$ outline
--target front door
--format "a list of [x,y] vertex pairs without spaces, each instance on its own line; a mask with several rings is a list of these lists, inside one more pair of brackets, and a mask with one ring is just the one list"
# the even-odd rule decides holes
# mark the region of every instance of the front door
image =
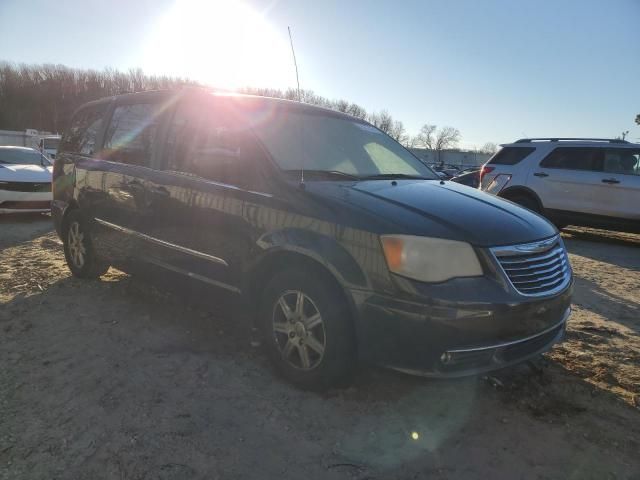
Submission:
[[248,129],[244,128],[234,109],[224,100],[210,100],[196,102],[184,101],[177,105],[163,135],[166,140],[163,149],[163,170],[154,174],[148,186],[152,200],[152,211],[146,231],[159,242],[164,242],[165,255],[161,258],[156,255],[162,250],[162,243],[158,243],[152,261],[178,273],[236,292],[240,291],[244,263],[250,258],[253,241],[245,217],[247,202],[258,202],[271,198],[260,181],[265,163],[260,150]]
[[606,148],[604,155],[604,166],[601,181],[606,186],[611,201],[606,203],[611,207],[604,215],[640,222],[640,149],[622,148]]
[[611,210],[613,200],[610,195],[608,185],[602,182],[603,149],[598,147],[557,147],[541,161],[539,165],[530,171],[527,183],[538,195],[542,201],[545,209],[602,215]]

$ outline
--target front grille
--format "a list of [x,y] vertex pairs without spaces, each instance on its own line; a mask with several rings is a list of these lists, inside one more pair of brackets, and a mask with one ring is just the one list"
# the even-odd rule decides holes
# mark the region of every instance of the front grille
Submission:
[[51,192],[51,182],[8,182],[0,181],[0,190],[14,191],[19,192]]
[[492,251],[507,277],[515,289],[521,294],[531,296],[538,296],[552,294],[562,289],[569,283],[571,276],[571,270],[567,254],[560,237],[556,236],[554,238],[539,242],[514,246],[493,248]]

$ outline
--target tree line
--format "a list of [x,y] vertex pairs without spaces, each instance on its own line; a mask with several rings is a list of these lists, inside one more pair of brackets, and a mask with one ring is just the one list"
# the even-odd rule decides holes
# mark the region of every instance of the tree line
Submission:
[[68,126],[74,111],[81,105],[86,102],[109,96],[139,91],[171,88],[176,86],[196,83],[186,79],[158,76],[146,75],[139,69],[122,72],[112,69],[99,70],[75,69],[60,65],[18,65],[2,62],[0,66],[0,129],[11,130],[24,130],[28,128],[54,132],[61,132]]
[[[62,65],[45,64],[39,65],[14,64],[0,61],[0,130],[24,130],[28,128],[53,132],[62,132],[68,126],[74,111],[84,103],[108,96],[149,90],[168,89],[186,85],[198,86],[197,82],[184,78],[144,74],[140,68],[123,72],[113,69],[99,70],[70,68]],[[402,121],[393,118],[389,111],[369,112],[358,104],[344,100],[332,100],[321,96],[309,90],[300,90],[300,101],[336,110],[367,121],[408,147],[442,150],[457,147],[461,138],[460,130],[452,127],[439,128],[431,124],[425,124],[416,136],[409,135]],[[298,100],[298,91],[294,89],[283,90],[263,88],[243,88],[241,92],[250,94],[294,100]],[[495,144],[488,143],[480,150],[491,152],[496,150]]]

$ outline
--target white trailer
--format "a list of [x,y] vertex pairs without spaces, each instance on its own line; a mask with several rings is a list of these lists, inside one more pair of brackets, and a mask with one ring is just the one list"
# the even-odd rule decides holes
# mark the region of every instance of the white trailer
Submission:
[[61,137],[50,132],[40,131],[33,129],[27,129],[23,131],[18,131],[0,130],[0,145],[13,146],[23,146],[37,149],[50,158],[55,158],[59,142]]

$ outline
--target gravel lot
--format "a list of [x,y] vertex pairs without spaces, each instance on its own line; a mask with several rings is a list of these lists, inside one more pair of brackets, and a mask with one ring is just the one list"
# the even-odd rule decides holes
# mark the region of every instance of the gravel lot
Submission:
[[322,395],[298,391],[277,378],[229,307],[193,308],[145,282],[112,269],[101,281],[85,282],[71,278],[48,216],[0,217],[0,479],[196,479],[293,478],[297,479],[532,478],[640,478],[640,236],[573,228],[564,233],[576,277],[575,310],[569,324],[567,342],[555,348],[535,369],[523,365],[490,376],[450,381],[424,380],[378,369],[365,369],[351,388]]

